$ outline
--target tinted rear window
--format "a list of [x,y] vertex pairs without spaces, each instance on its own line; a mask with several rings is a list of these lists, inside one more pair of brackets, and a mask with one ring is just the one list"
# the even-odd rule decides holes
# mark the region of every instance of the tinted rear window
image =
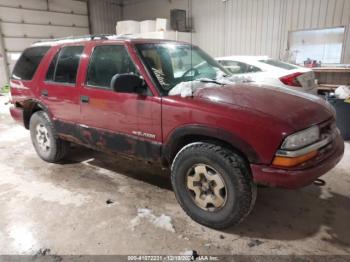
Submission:
[[80,60],[84,47],[82,46],[68,46],[62,48],[56,55],[51,62],[46,76],[46,81],[50,81],[62,83],[75,84],[76,82],[76,78]]
[[65,83],[69,83],[74,84],[76,81],[76,77],[80,60],[80,58],[85,47],[81,46],[68,46],[70,47],[65,47],[61,50],[56,67],[55,76],[55,82]]
[[298,67],[294,65],[286,63],[276,60],[271,59],[268,59],[264,60],[260,60],[258,61],[272,66],[273,66],[281,68],[287,70],[291,70],[298,69]]
[[51,47],[45,46],[41,46],[39,47],[35,47],[29,48],[24,51],[21,56],[17,62],[13,71],[12,76],[13,79],[24,80],[31,80],[33,77],[42,59],[50,48]]

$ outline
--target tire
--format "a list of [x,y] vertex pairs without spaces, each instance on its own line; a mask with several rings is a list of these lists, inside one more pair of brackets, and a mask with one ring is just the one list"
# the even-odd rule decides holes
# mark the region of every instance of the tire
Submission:
[[56,133],[52,122],[47,113],[43,111],[39,111],[34,113],[31,117],[30,122],[30,131],[32,143],[36,151],[40,158],[47,162],[56,163],[62,160],[66,156],[68,152],[70,147],[69,142],[62,140],[58,138]]
[[[186,146],[178,152],[173,162],[171,169],[171,179],[174,192],[179,203],[186,213],[195,221],[203,225],[216,229],[223,229],[238,224],[249,214],[253,207],[256,199],[257,191],[257,187],[252,178],[251,172],[244,159],[239,155],[227,149],[217,145],[208,143],[194,143]],[[208,190],[208,184],[212,183],[213,188]],[[206,177],[210,177],[208,181],[203,181]],[[200,176],[201,182],[197,182]],[[201,192],[197,194],[199,187]],[[203,188],[208,191],[201,191]],[[220,181],[217,177],[221,177]]]

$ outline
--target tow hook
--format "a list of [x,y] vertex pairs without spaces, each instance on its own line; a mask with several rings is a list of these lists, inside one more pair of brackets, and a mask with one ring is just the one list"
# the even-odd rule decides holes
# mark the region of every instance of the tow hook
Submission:
[[314,185],[319,186],[321,187],[326,185],[326,182],[324,180],[320,179],[316,179],[313,183]]

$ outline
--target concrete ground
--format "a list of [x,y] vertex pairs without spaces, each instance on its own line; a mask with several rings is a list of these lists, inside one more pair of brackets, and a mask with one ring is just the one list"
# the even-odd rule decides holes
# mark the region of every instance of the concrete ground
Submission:
[[248,218],[241,225],[222,231],[212,230],[196,223],[186,216],[178,204],[171,189],[167,172],[138,161],[119,158],[77,147],[72,149],[67,161],[63,164],[48,164],[38,158],[31,144],[28,131],[14,123],[8,114],[4,97],[0,98],[0,254],[39,254],[49,250],[53,254],[65,255],[70,254],[173,254],[183,254],[194,249],[200,254],[293,254],[298,255],[321,254],[350,254],[350,144],[346,143],[346,153],[341,163],[324,177],[327,183],[324,187],[311,186],[294,191],[266,188],[259,188],[256,206]]

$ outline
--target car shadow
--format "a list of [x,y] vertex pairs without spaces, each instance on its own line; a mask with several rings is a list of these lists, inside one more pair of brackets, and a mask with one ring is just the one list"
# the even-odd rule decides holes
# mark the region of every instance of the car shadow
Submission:
[[71,149],[68,156],[61,164],[72,164],[84,162],[90,165],[98,168],[102,168],[119,174],[125,176],[139,180],[152,185],[157,186],[163,189],[172,190],[169,171],[160,167],[159,165],[149,164],[144,161],[130,158],[124,156],[104,153],[92,150],[76,145],[74,145]]
[[[321,188],[311,184],[310,186],[296,190],[288,190],[263,187],[259,187],[257,200],[254,208],[250,215],[239,225],[222,231],[229,234],[239,235],[243,237],[270,239],[273,240],[295,240],[308,238],[318,233],[323,229],[329,236],[326,235],[322,240],[348,251],[350,246],[350,232],[349,228],[350,210],[350,198],[331,191],[329,188],[325,188],[326,194],[322,194]],[[148,164],[142,161],[127,158],[103,153],[75,146],[68,157],[67,163],[80,163],[86,160],[88,164],[98,168],[103,168],[122,175],[154,185],[167,190],[172,190],[169,171],[155,165]]]

